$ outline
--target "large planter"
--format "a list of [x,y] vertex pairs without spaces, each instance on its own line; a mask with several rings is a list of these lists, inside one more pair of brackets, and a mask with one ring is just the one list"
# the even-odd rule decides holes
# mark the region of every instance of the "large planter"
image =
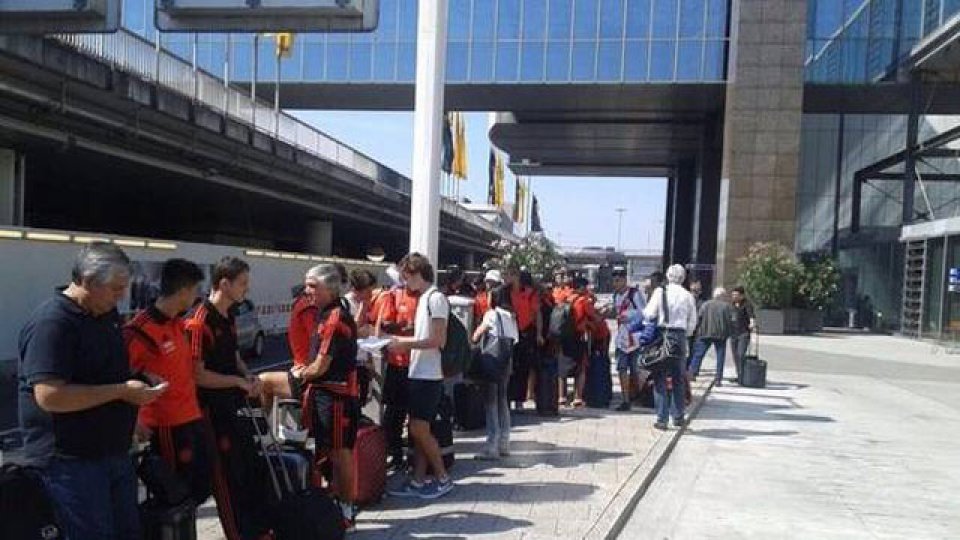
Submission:
[[776,335],[789,334],[801,334],[822,331],[823,323],[823,313],[819,310],[789,308],[780,310],[768,309],[760,309],[756,311],[757,323],[762,334]]

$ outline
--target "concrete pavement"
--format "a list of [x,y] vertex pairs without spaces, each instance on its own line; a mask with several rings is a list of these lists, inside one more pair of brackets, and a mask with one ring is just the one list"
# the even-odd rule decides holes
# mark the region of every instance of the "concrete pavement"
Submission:
[[934,345],[884,336],[852,335],[825,335],[818,337],[765,337],[761,354],[769,363],[769,388],[762,390],[726,386],[714,389],[697,418],[679,442],[619,537],[624,539],[781,538],[960,538],[960,466],[960,356]]

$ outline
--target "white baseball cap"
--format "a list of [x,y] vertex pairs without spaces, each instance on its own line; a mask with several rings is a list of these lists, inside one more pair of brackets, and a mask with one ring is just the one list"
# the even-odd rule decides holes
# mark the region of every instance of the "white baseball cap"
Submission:
[[503,282],[502,276],[500,271],[495,269],[491,269],[485,274],[484,281],[492,281],[498,283],[498,284]]

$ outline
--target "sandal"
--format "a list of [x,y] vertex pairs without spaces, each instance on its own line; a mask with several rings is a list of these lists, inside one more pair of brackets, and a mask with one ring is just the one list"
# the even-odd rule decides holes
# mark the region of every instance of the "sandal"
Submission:
[[573,408],[582,408],[584,405],[584,401],[581,399],[575,399],[571,404]]

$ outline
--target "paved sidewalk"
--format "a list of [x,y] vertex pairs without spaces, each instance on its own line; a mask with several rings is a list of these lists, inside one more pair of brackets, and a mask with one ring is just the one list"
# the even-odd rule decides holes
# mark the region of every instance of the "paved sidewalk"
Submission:
[[770,364],[768,389],[747,389],[731,385],[713,389],[696,421],[686,432],[621,534],[622,539],[786,538],[943,539],[960,537],[960,467],[960,356],[945,354],[929,344],[883,336],[828,336],[764,338],[761,354]]
[[[662,452],[665,445],[657,443],[676,434],[673,428],[665,434],[654,429],[652,410],[635,408],[628,413],[591,409],[562,409],[560,419],[540,418],[533,414],[516,416],[512,436],[512,456],[497,462],[476,461],[472,456],[482,448],[484,435],[482,431],[457,434],[455,445],[457,461],[451,472],[456,482],[455,492],[439,500],[430,502],[388,497],[380,504],[360,513],[357,531],[349,536],[356,539],[465,538],[529,539],[582,538],[600,520],[609,521],[617,509],[607,509],[636,468],[660,456],[651,455],[652,448]],[[209,503],[200,509],[199,532],[202,539],[222,538],[214,507]],[[702,396],[707,386],[703,377],[695,387],[695,395]],[[619,402],[619,393],[615,387],[614,405]]]

